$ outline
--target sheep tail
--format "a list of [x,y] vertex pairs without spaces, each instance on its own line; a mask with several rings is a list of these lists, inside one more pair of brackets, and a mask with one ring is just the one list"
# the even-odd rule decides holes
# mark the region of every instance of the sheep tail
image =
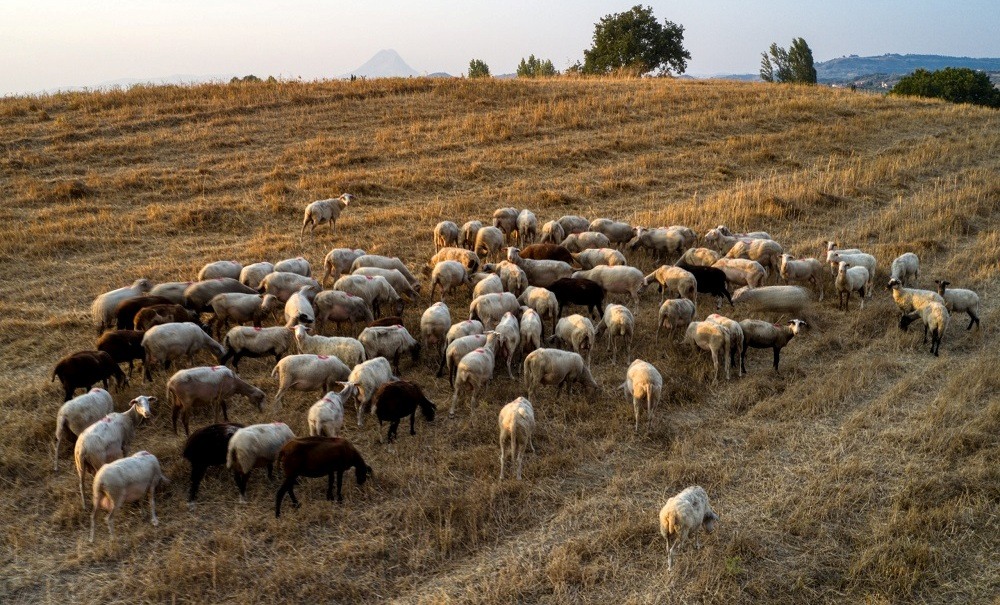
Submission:
[[237,453],[236,452],[236,448],[228,447],[227,454],[226,467],[235,470],[239,469]]
[[274,378],[278,376],[279,374],[279,366],[280,365],[276,364],[271,373],[271,377]]

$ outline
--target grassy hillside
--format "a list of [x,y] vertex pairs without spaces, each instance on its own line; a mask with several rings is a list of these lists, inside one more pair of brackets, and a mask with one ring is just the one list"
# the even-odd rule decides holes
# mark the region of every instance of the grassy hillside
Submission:
[[[0,100],[0,264],[0,348],[3,409],[0,427],[0,602],[385,602],[869,602],[988,602],[1000,593],[1000,372],[996,372],[1000,236],[1000,113],[921,100],[856,95],[824,88],[685,81],[411,81],[144,88],[115,92]],[[205,261],[228,258],[249,262],[304,255],[317,266],[332,246],[363,247],[420,266],[433,252],[431,229],[440,220],[488,219],[494,207],[531,207],[543,221],[569,213],[618,218],[642,225],[685,224],[701,233],[723,222],[735,230],[767,230],[794,255],[817,256],[827,238],[867,249],[879,258],[878,284],[886,283],[889,260],[905,250],[921,255],[923,287],[940,277],[981,293],[983,330],[965,332],[966,316],[954,317],[938,359],[931,356],[916,330],[898,331],[896,307],[882,288],[864,310],[843,314],[830,296],[808,315],[813,329],[784,349],[782,376],[772,373],[768,351],[750,353],[750,375],[712,387],[707,354],[652,341],[658,297],[648,291],[641,305],[634,353],[659,367],[667,386],[652,433],[633,434],[631,408],[618,390],[626,365],[613,366],[601,343],[594,355],[597,397],[540,395],[537,454],[527,456],[524,481],[497,481],[496,411],[522,389],[498,373],[480,409],[424,424],[389,452],[371,427],[345,429],[375,469],[376,479],[359,491],[349,475],[343,506],[324,501],[325,481],[305,480],[302,508],[273,518],[273,484],[258,470],[243,506],[227,473],[209,473],[194,514],[185,509],[188,467],[179,454],[184,439],[171,433],[162,372],[151,385],[137,377],[116,399],[118,407],[142,392],[162,398],[152,423],[139,429],[135,446],[156,453],[173,483],[158,496],[160,526],[150,526],[146,504],[128,506],[110,543],[100,514],[97,543],[90,547],[71,462],[64,451],[59,472],[52,472],[50,442],[62,391],[48,381],[59,356],[94,345],[88,310],[93,296],[144,276],[157,281],[191,279]],[[666,498],[692,483],[705,486],[721,519],[717,533],[683,549],[669,574],[656,514]],[[333,235],[298,238],[303,205],[347,191],[357,196]],[[302,435],[313,394],[291,393],[281,410],[256,413],[242,399],[229,406],[235,422],[284,421]],[[428,367],[403,366],[404,377],[416,380],[443,409],[451,393]],[[247,360],[240,373],[273,396],[276,386],[266,360]],[[469,294],[450,300],[454,318],[463,318]],[[405,313],[412,332],[428,300]],[[655,265],[638,256],[633,262],[648,272]],[[704,299],[699,318],[715,309]],[[724,309],[739,320],[747,311]]]

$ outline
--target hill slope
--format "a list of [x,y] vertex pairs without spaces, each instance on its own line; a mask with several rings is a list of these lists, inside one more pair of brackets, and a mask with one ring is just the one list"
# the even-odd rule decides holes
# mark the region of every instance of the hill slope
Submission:
[[863,57],[855,56],[841,57],[816,63],[817,79],[821,82],[835,82],[846,81],[873,74],[902,75],[910,73],[919,68],[935,71],[947,67],[958,67],[991,72],[1000,71],[1000,58],[979,58],[932,55],[900,54],[884,54],[886,55]]
[[354,75],[360,77],[378,78],[395,77],[409,77],[419,75],[417,71],[410,67],[395,50],[391,49],[379,51],[370,59],[356,69],[340,77],[348,77]]
[[[63,602],[385,602],[719,602],[986,602],[1000,591],[1000,466],[1000,375],[996,371],[1000,202],[997,112],[929,101],[857,95],[825,88],[655,80],[411,80],[314,84],[286,83],[157,88],[0,101],[1,260],[8,271],[0,296],[3,416],[0,433],[1,602],[39,602],[56,593]],[[251,480],[248,505],[239,504],[228,472],[209,472],[193,513],[185,509],[188,467],[179,454],[183,439],[171,433],[162,370],[151,385],[134,381],[115,397],[119,409],[140,392],[160,397],[152,423],[139,428],[134,446],[156,453],[173,483],[158,496],[159,528],[150,526],[145,504],[131,505],[119,515],[112,543],[99,515],[96,544],[88,547],[75,476],[64,451],[59,472],[52,472],[49,443],[60,396],[48,378],[57,358],[94,345],[87,308],[95,295],[143,276],[159,281],[191,279],[205,261],[230,257],[247,262],[304,255],[318,268],[330,247],[349,246],[397,256],[416,269],[433,253],[431,230],[438,220],[488,220],[494,207],[531,207],[543,221],[569,213],[620,218],[637,224],[767,230],[793,255],[819,255],[827,238],[873,251],[881,262],[877,283],[886,283],[888,261],[907,249],[921,255],[921,286],[940,276],[981,293],[983,331],[965,332],[966,316],[954,317],[938,359],[928,353],[917,330],[900,333],[894,304],[881,288],[863,310],[838,311],[832,292],[807,315],[812,329],[784,350],[781,376],[772,373],[768,351],[750,351],[748,376],[711,385],[708,356],[654,338],[657,296],[644,294],[633,352],[660,367],[667,386],[652,432],[633,434],[631,406],[616,389],[625,373],[598,344],[593,357],[599,393],[559,397],[545,388],[535,403],[540,427],[521,482],[497,480],[496,410],[523,391],[499,371],[477,411],[460,404],[456,420],[447,420],[448,382],[404,359],[403,372],[439,403],[439,418],[385,450],[370,425],[359,431],[349,408],[345,432],[375,469],[375,480],[357,490],[349,473],[343,505],[325,502],[323,479],[303,480],[300,508],[273,519],[274,483],[258,470]],[[721,518],[717,533],[683,549],[669,574],[655,518],[665,498],[692,483],[706,487]],[[307,410],[320,393],[291,393],[275,411],[269,359],[243,361],[240,374],[266,390],[270,406],[259,414],[239,397],[230,404],[231,419],[245,423],[283,420],[303,435]],[[332,233],[298,237],[303,205],[346,191],[358,196]],[[456,321],[467,313],[468,293],[448,298]],[[404,317],[414,333],[426,297]],[[648,273],[656,264],[630,252],[629,258]],[[699,317],[715,310],[711,300],[701,300]],[[722,311],[741,319],[754,313],[727,307]]]

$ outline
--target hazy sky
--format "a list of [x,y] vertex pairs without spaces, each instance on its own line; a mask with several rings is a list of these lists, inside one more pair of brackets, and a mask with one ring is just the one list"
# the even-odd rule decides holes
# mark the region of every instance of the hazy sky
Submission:
[[[319,1],[215,0],[0,0],[0,94],[38,91],[60,87],[89,86],[122,78],[154,78],[174,75],[257,74],[311,79],[337,76],[360,65],[380,49],[394,48],[416,71],[462,73],[473,56],[487,61],[493,73],[513,72],[520,58],[529,54],[552,59],[559,70],[579,58],[592,39],[593,25],[604,14],[626,10],[636,1],[552,0],[504,0],[499,2],[420,0]],[[689,0],[685,2],[649,2],[658,18],[667,18],[685,27],[685,44],[692,56],[688,74],[756,73],[762,51],[774,40],[786,47],[794,36],[805,37],[818,61],[849,54],[915,53],[1000,57],[1000,2],[996,0]]]

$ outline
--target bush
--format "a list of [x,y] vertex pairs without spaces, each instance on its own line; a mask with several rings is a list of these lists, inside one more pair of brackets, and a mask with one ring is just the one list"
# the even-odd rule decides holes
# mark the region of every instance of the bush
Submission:
[[901,79],[891,90],[891,94],[939,98],[955,103],[968,103],[996,108],[1000,108],[1000,92],[995,88],[986,74],[967,68],[949,68],[931,72],[923,69],[919,69]]
[[479,59],[474,59],[470,61],[468,73],[468,77],[471,78],[490,77],[490,71],[488,65],[483,61]]

